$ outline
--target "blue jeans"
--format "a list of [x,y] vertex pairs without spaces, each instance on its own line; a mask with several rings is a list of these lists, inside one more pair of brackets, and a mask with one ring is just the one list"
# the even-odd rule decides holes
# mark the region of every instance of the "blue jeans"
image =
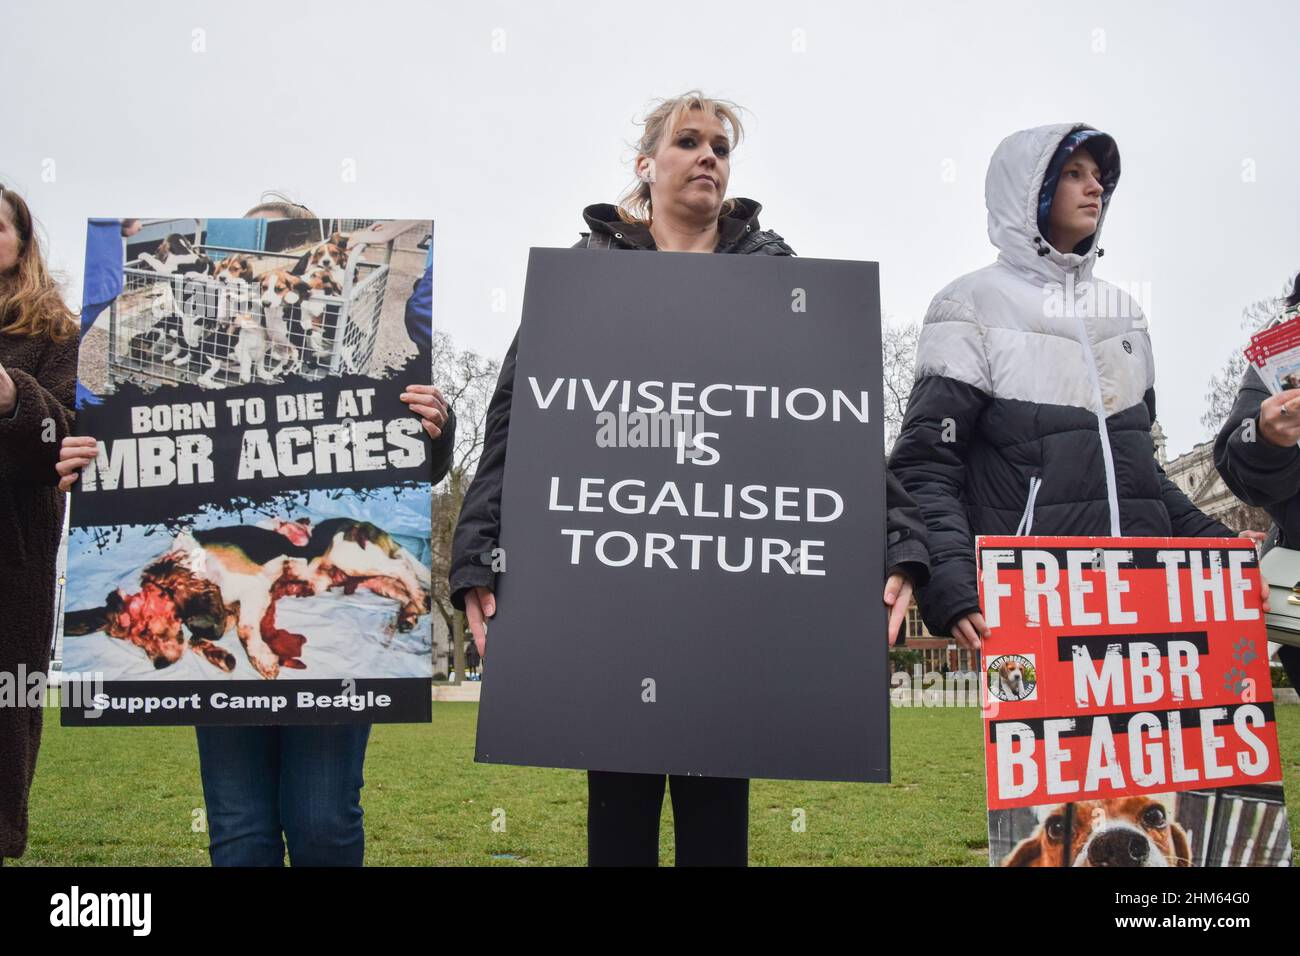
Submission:
[[197,726],[196,731],[210,842],[209,852],[213,866],[283,866],[286,845],[293,866],[361,866],[364,852],[363,812],[359,802],[370,724],[296,726]]

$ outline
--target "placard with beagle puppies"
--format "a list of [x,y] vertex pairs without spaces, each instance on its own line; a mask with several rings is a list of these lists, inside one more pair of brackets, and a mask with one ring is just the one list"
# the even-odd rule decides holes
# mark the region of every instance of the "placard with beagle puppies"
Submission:
[[981,605],[991,631],[981,657],[991,864],[1003,866],[1289,866],[1291,847],[1282,783],[1262,606],[1260,572],[1253,542],[1241,539],[983,537],[976,543]]
[[122,290],[83,339],[78,377],[89,399],[78,412],[77,433],[95,437],[99,457],[83,471],[72,493],[63,649],[64,723],[87,725],[424,721],[430,719],[434,594],[431,567],[432,440],[401,396],[411,383],[430,383],[429,319],[407,308],[412,289],[430,266],[431,221],[285,220],[291,230],[245,220],[148,220],[122,256]]

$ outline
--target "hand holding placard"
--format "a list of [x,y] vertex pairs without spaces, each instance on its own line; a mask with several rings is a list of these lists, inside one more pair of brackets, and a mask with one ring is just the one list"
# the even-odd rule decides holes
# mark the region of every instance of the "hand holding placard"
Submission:
[[888,629],[888,639],[890,647],[895,645],[900,628],[905,620],[912,599],[913,589],[912,581],[905,574],[893,573],[887,579],[882,600],[890,610]]
[[8,416],[15,408],[17,399],[16,386],[2,364],[0,364],[0,416]]
[[465,611],[480,658],[485,655],[487,629],[486,620],[496,615],[495,597],[490,589],[483,587],[474,587],[465,594]]

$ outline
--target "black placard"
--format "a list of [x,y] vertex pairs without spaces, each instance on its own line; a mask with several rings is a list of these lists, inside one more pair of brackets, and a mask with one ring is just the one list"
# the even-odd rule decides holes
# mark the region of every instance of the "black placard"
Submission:
[[[535,249],[531,253],[515,377],[503,498],[497,615],[491,624],[476,753],[480,761],[637,772],[869,781],[888,781],[887,646],[883,591],[885,509],[878,270],[874,262]],[[630,412],[655,409],[658,394],[667,413],[704,409],[702,427],[690,420],[697,442],[674,447],[631,447],[636,420],[630,413],[622,443],[607,447],[625,392]]]

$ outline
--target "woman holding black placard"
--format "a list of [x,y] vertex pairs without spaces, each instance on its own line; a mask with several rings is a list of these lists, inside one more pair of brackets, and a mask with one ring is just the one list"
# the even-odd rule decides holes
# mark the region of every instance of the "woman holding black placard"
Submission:
[[[661,102],[646,118],[635,161],[636,183],[620,205],[596,204],[583,210],[588,229],[574,248],[791,256],[794,252],[779,235],[759,226],[760,204],[744,198],[727,199],[731,153],[743,134],[736,106],[692,92]],[[677,865],[746,865],[748,848],[748,779],[588,771],[588,858],[591,865],[657,865],[660,816],[666,778],[673,797]],[[498,545],[500,508],[518,339],[517,335],[506,356],[487,418],[484,449],[456,529],[450,577],[453,604],[466,612],[480,654],[485,650],[487,622],[495,613],[493,557]],[[913,586],[924,582],[928,572],[923,520],[892,475],[888,483],[889,573],[883,600],[890,608],[890,644],[906,616]]]

